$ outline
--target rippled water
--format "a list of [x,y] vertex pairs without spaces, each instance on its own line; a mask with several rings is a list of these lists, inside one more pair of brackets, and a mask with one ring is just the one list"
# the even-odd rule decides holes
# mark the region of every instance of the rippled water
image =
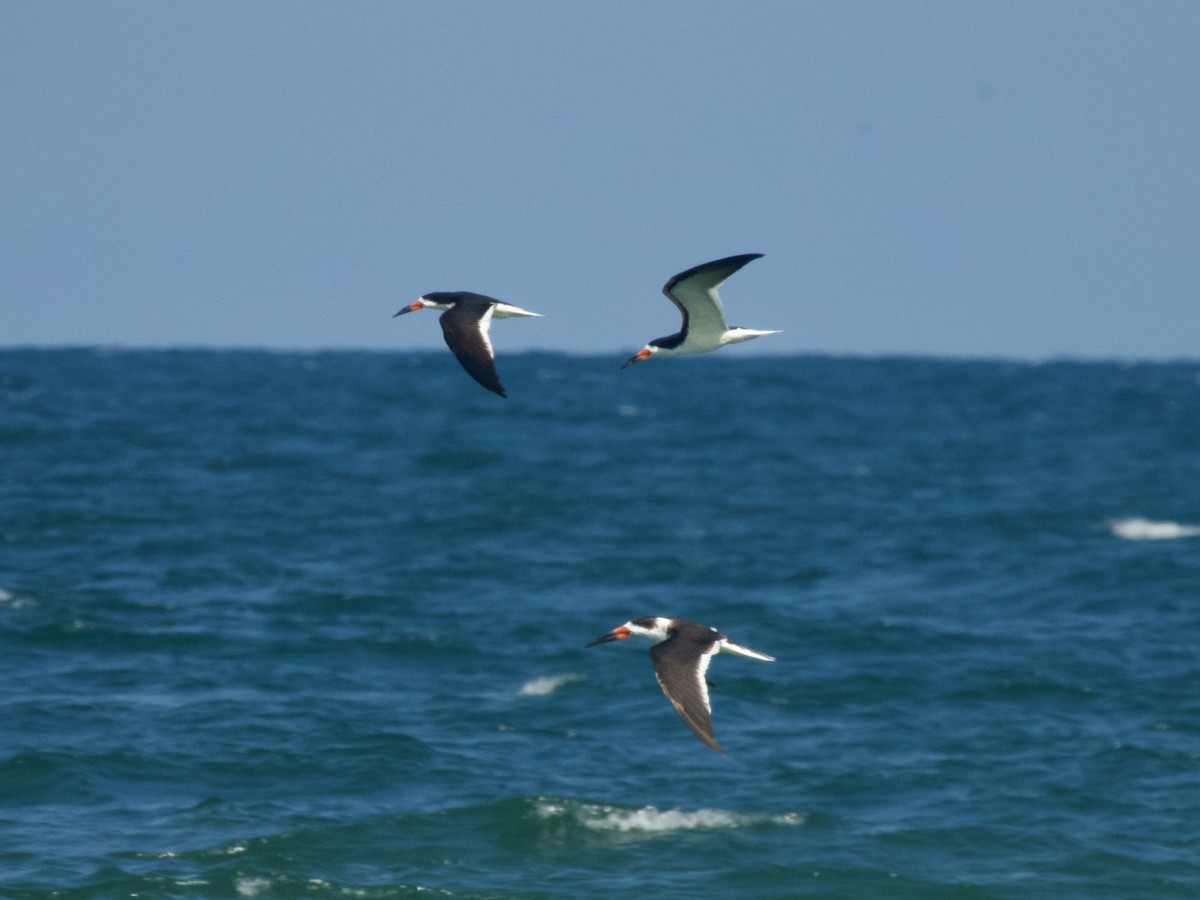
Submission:
[[[500,360],[508,401],[481,391],[447,354],[0,351],[0,895],[13,898],[370,896],[594,897],[634,891],[655,897],[1200,897],[1200,366],[746,357],[733,350],[700,359],[659,360],[619,373],[617,359],[513,354]],[[722,655],[709,670],[721,757],[693,738],[657,688],[643,642],[582,646],[630,617],[685,615],[779,658],[775,664]]]

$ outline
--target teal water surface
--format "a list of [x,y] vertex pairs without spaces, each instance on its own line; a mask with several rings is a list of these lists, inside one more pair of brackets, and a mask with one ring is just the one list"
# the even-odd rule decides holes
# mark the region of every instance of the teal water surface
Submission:
[[[500,360],[508,401],[479,389],[447,354],[0,350],[0,897],[487,897],[1200,898],[1200,365],[750,357],[733,351],[618,370],[621,359],[511,354]],[[688,616],[778,658],[774,664],[721,655],[709,670],[721,757],[694,739],[656,687],[645,644],[582,645],[633,616]]]

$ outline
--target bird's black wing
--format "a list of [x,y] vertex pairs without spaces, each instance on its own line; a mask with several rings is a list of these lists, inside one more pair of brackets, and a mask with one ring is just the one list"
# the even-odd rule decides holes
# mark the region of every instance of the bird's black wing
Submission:
[[505,398],[506,393],[500,382],[494,363],[493,352],[488,333],[494,307],[489,303],[478,304],[461,302],[453,308],[443,313],[439,320],[446,343],[467,373],[485,388]]

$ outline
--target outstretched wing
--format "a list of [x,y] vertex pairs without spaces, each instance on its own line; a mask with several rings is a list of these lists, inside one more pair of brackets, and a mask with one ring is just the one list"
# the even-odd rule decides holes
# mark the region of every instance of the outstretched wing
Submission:
[[716,751],[724,753],[714,737],[710,703],[705,675],[716,649],[714,644],[698,657],[692,656],[690,663],[680,664],[685,655],[679,653],[679,636],[675,635],[651,648],[650,653],[657,679],[664,693],[685,723],[702,742]]
[[505,398],[506,394],[500,382],[494,363],[494,355],[488,334],[494,309],[493,303],[461,301],[439,318],[446,343],[467,373],[485,388]]
[[727,329],[723,306],[718,290],[727,278],[754,259],[760,258],[763,254],[741,254],[702,264],[675,275],[664,285],[663,292],[679,309],[684,319],[684,328],[693,330],[699,333],[724,333]]

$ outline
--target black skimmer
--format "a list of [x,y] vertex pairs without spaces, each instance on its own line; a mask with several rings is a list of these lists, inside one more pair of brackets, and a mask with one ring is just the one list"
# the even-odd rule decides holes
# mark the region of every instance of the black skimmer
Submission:
[[718,289],[733,273],[764,254],[755,253],[732,256],[693,267],[672,277],[663,288],[663,292],[681,311],[683,323],[681,332],[652,340],[623,364],[622,368],[659,354],[669,356],[710,352],[727,344],[740,342],[779,331],[767,331],[728,326]]
[[656,677],[663,691],[685,723],[703,743],[720,753],[724,752],[714,737],[706,673],[713,656],[724,651],[764,661],[775,661],[773,657],[734,643],[715,629],[684,619],[658,616],[638,618],[615,628],[584,646],[590,646],[629,638],[632,634],[656,641],[650,652]]
[[488,296],[470,292],[434,292],[422,296],[396,313],[393,317],[427,308],[445,310],[439,319],[446,343],[467,373],[486,389],[506,398],[506,393],[499,380],[494,363],[494,353],[488,334],[492,318],[541,316]]

